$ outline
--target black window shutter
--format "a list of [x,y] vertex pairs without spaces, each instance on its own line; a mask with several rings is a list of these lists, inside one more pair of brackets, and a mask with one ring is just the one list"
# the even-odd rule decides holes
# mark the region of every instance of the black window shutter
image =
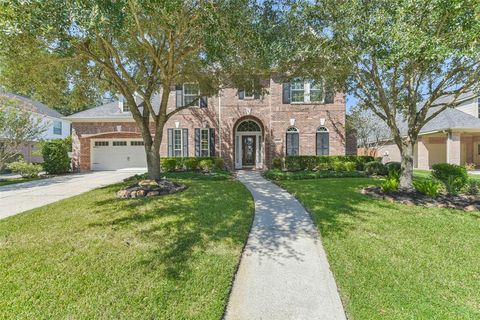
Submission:
[[283,83],[283,98],[282,100],[283,104],[290,104],[291,99],[290,94],[290,83]]
[[167,131],[168,149],[168,157],[172,157],[173,155],[173,129],[169,128]]
[[200,97],[200,107],[202,108],[206,108],[208,105],[208,100],[207,96],[204,96]]
[[196,157],[200,157],[200,128],[195,128],[195,155]]
[[335,94],[334,90],[331,86],[327,86],[325,90],[325,104],[329,104],[334,103]]
[[176,88],[176,107],[182,107],[183,105],[183,89],[182,85],[176,85],[175,90]]
[[188,129],[184,128],[183,130],[182,128],[182,132],[183,138],[182,136],[183,144],[183,157],[187,157],[189,156],[188,147],[189,146],[188,141]]
[[244,100],[245,95],[245,91],[242,89],[240,90],[238,90],[238,96],[240,100]]
[[214,128],[210,128],[209,130],[210,140],[210,156],[214,157],[215,155],[215,130]]

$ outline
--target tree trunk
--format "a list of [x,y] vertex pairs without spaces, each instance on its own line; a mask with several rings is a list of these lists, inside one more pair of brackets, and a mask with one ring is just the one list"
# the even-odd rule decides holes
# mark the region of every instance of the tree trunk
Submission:
[[413,155],[414,145],[411,141],[407,141],[402,145],[401,154],[401,167],[400,182],[399,189],[402,191],[406,191],[408,192],[413,191]]
[[146,152],[147,160],[148,174],[148,178],[154,180],[159,180],[161,179],[160,158],[159,150],[154,150],[156,149],[152,146],[149,151],[148,149]]

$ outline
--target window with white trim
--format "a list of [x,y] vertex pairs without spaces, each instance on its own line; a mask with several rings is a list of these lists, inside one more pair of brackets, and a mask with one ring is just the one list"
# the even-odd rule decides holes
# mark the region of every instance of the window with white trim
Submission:
[[125,112],[130,112],[130,109],[127,101],[124,98],[122,105],[122,112],[127,113]]
[[109,146],[109,142],[107,141],[95,141],[94,144],[95,147]]
[[60,121],[55,121],[57,120],[53,121],[53,134],[58,135],[62,135],[62,122]]
[[173,132],[173,156],[178,157],[182,157],[183,155],[183,144],[182,129],[174,129]]
[[287,129],[286,136],[286,155],[289,156],[294,156],[299,155],[299,133],[298,129],[294,127],[291,127]]
[[291,103],[324,103],[324,90],[323,81],[313,80],[308,80],[297,78],[291,81],[290,86]]
[[210,130],[207,128],[205,128],[200,130],[200,156],[202,157],[206,157],[210,156]]
[[187,106],[191,105],[194,106],[200,106],[200,93],[198,84],[192,83],[187,83],[183,84],[183,105]]

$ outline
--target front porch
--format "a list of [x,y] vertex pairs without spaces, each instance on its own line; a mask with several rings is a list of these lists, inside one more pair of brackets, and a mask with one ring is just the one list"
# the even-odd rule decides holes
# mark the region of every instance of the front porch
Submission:
[[475,164],[475,167],[480,168],[480,132],[440,132],[427,135],[422,135],[419,139],[414,151],[414,167],[421,169],[430,169],[433,164],[440,163],[447,163],[460,165],[471,164]]

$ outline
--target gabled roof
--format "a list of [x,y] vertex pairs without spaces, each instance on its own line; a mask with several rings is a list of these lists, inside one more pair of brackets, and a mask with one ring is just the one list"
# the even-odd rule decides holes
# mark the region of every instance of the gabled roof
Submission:
[[48,107],[42,103],[37,101],[32,100],[28,98],[11,93],[8,93],[0,91],[0,95],[7,98],[16,100],[21,102],[21,107],[25,107],[29,111],[48,116],[55,118],[60,118],[65,117],[55,110]]
[[[124,112],[120,109],[118,100],[111,102],[89,109],[73,114],[65,118],[69,120],[84,119],[117,119],[124,120],[133,119],[130,112]],[[152,102],[155,111],[157,112],[159,107],[160,101],[160,95],[153,95]],[[142,112],[143,107],[139,107],[140,112]],[[140,99],[137,103],[142,101]]]

